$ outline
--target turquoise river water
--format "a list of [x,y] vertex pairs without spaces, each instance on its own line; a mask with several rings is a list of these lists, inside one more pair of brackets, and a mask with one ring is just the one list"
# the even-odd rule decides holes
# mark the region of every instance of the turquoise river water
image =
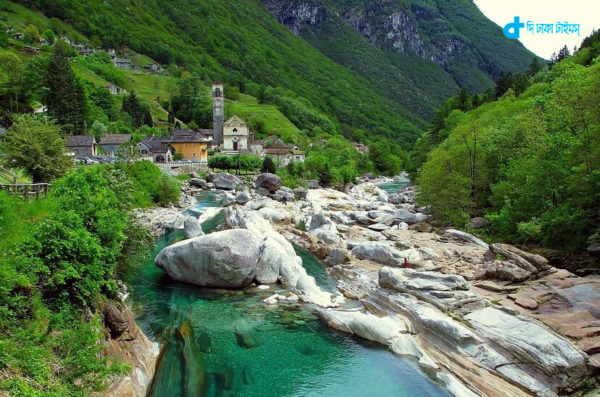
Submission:
[[[147,335],[160,342],[162,348],[156,374],[148,396],[303,396],[310,397],[397,396],[448,396],[447,392],[427,377],[413,361],[395,356],[386,348],[330,329],[313,315],[308,305],[264,306],[262,300],[277,291],[285,293],[279,286],[273,286],[267,291],[252,288],[241,291],[207,289],[172,281],[153,264],[153,255],[141,268],[130,299],[140,325]],[[307,270],[324,289],[333,289],[335,283],[326,273],[322,264],[308,252],[298,249]],[[200,197],[195,211],[200,211],[209,206],[218,206],[213,193],[207,193]],[[163,247],[182,238],[181,232],[173,232],[159,239],[155,254]],[[210,232],[219,220],[204,225],[205,232]]]

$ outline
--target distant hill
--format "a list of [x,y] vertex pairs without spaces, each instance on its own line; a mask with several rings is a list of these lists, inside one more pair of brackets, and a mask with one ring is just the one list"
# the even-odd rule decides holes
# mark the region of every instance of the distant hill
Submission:
[[409,147],[418,137],[439,104],[463,85],[471,91],[480,91],[490,86],[500,70],[520,70],[525,68],[533,55],[518,43],[504,38],[500,29],[482,15],[474,4],[465,0],[439,1],[362,1],[340,0],[305,1],[249,0],[102,0],[24,0],[20,3],[51,18],[57,18],[83,35],[90,43],[107,48],[125,46],[164,65],[177,64],[197,73],[207,82],[218,79],[264,101],[278,106],[289,119],[292,113],[310,115],[295,122],[297,127],[308,132],[318,126],[328,132],[340,132],[349,137],[358,129],[369,137],[385,137]]

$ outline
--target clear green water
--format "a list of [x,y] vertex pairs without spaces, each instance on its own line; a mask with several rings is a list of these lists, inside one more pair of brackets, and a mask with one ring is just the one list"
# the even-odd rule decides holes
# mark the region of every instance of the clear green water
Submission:
[[[431,381],[422,373],[414,362],[396,357],[385,348],[329,329],[302,305],[268,307],[261,304],[262,300],[276,291],[273,287],[266,291],[255,289],[240,291],[205,289],[172,281],[149,260],[142,267],[136,280],[131,299],[140,327],[164,346],[150,396],[330,396],[334,397],[367,396],[448,396],[447,392]],[[334,284],[318,261],[309,253],[298,249],[307,269],[324,288],[333,288]],[[174,232],[159,239],[157,251],[166,245],[182,238],[181,233]],[[207,196],[198,203],[199,208],[218,205],[212,196]]]
[[389,194],[394,193],[398,190],[398,188],[406,186],[410,184],[410,182],[390,182],[392,183],[387,183],[379,184],[378,187],[385,191],[385,192]]

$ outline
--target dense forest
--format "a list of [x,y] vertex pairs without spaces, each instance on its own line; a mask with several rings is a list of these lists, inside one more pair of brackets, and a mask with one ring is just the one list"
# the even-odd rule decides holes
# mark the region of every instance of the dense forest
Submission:
[[483,98],[497,98],[482,105],[482,95],[469,96],[466,92],[447,101],[438,111],[427,133],[420,139],[410,157],[421,189],[420,199],[423,204],[430,205],[438,219],[463,227],[468,226],[470,217],[483,216],[489,221],[485,234],[511,242],[537,245],[569,252],[580,252],[600,240],[600,98],[600,34],[596,32],[584,41],[578,51],[571,55],[565,46],[544,69],[534,61],[527,72],[517,75],[505,74],[500,76],[495,92],[488,92]]

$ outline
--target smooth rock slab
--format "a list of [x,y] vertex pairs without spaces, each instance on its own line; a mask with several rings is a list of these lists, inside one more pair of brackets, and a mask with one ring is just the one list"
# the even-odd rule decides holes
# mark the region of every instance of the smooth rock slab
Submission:
[[159,253],[155,260],[156,265],[166,271],[169,276],[178,281],[209,287],[233,288],[248,286],[254,277],[261,252],[262,241],[249,230],[236,229],[218,232],[182,241],[165,248]]
[[566,382],[579,379],[587,374],[584,356],[572,345],[564,339],[554,334],[532,321],[527,321],[519,317],[491,307],[472,312],[465,317],[475,329],[501,346],[522,362],[535,363],[542,371],[552,373],[557,381]]
[[381,286],[397,290],[401,292],[406,292],[412,290],[435,291],[468,290],[470,286],[462,276],[454,275],[450,275],[434,272],[419,271],[408,268],[398,268],[382,267],[379,271],[379,283]]

